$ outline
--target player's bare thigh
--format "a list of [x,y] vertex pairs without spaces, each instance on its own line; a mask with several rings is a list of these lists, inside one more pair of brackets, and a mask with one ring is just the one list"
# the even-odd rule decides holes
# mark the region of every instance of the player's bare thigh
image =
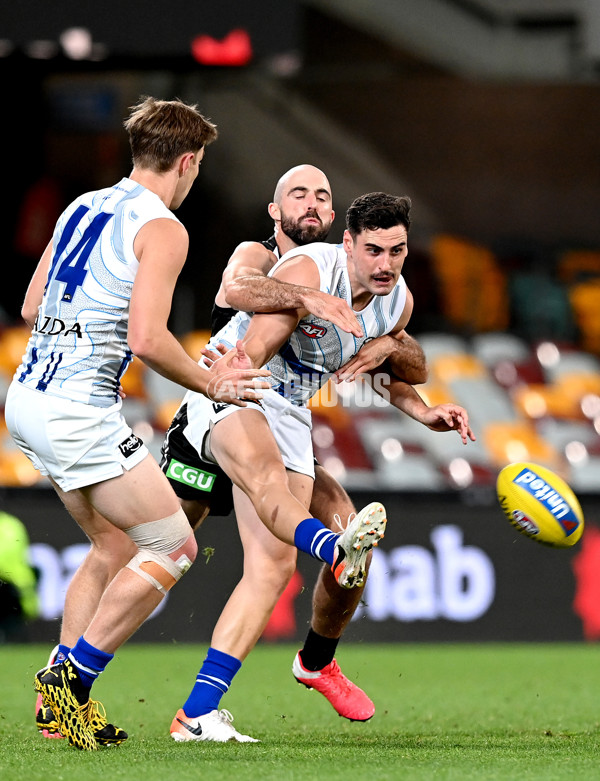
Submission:
[[[125,529],[143,523],[162,519],[172,515],[180,509],[179,501],[158,464],[152,456],[149,455],[131,469],[116,477],[64,494],[67,499],[66,506],[73,515],[71,507],[67,502],[72,502],[73,510],[80,513],[80,517],[74,516],[87,534],[87,526],[90,522],[90,514],[85,512],[86,502],[109,522],[120,529]],[[71,500],[70,494],[77,495]]]
[[91,504],[79,488],[66,492],[61,489],[53,480],[49,478],[62,502],[71,516],[78,524],[97,548],[105,553],[122,556],[127,560],[136,553],[136,547],[127,535],[104,517]]
[[235,485],[239,486],[244,492],[255,491],[262,485],[274,481],[286,481],[286,472],[280,453],[265,416],[259,411],[246,408],[219,421],[211,431],[210,446],[213,455],[218,464],[227,474]]

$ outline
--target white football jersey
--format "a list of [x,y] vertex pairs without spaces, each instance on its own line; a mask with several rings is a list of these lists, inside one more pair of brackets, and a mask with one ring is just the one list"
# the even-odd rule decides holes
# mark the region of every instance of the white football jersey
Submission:
[[136,234],[147,222],[159,218],[177,219],[156,194],[125,177],[115,186],[83,194],[65,210],[57,222],[52,241],[53,253],[43,298],[22,364],[16,371],[15,379],[27,386],[38,391],[97,406],[107,407],[117,402],[120,380],[133,357],[127,343],[130,296],[139,264],[133,249]]
[[[295,404],[304,404],[331,378],[331,374],[347,363],[360,349],[366,341],[389,333],[399,321],[406,302],[406,283],[400,276],[398,282],[390,293],[384,296],[374,296],[365,308],[355,312],[363,331],[363,336],[358,338],[328,321],[309,315],[301,320],[289,339],[267,365],[272,374],[268,380],[276,391]],[[269,277],[288,260],[298,255],[305,255],[313,259],[319,269],[320,279],[320,290],[345,300],[352,308],[352,296],[347,267],[347,257],[343,246],[317,242],[291,250],[278,261],[270,272]],[[211,339],[211,345],[222,343],[230,347],[245,336],[252,315],[240,311],[222,330]]]

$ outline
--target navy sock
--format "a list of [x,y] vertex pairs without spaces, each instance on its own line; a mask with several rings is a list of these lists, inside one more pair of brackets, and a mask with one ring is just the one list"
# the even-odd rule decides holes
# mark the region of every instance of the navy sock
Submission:
[[334,551],[336,542],[339,535],[326,528],[320,520],[311,517],[300,522],[296,528],[294,536],[294,543],[297,548],[315,558],[332,565],[334,560]]
[[68,654],[68,658],[74,665],[84,687],[89,689],[98,676],[105,668],[114,655],[103,651],[91,645],[81,636],[74,647]]
[[197,677],[196,682],[188,698],[184,704],[183,709],[188,718],[198,717],[218,708],[221,698],[228,690],[235,675],[241,667],[242,662],[234,657],[210,647]]

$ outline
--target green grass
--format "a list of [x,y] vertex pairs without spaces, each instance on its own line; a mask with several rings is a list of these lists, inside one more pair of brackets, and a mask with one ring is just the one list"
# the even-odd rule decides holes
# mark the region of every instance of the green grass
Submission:
[[94,689],[94,696],[104,701],[110,719],[130,732],[130,739],[120,747],[85,754],[71,748],[63,741],[43,739],[34,729],[32,676],[43,663],[49,649],[38,646],[2,646],[0,652],[0,778],[4,781],[71,779],[75,781],[226,779],[233,781],[321,779],[328,781],[440,779],[545,779],[600,779],[600,667],[597,647],[586,645],[340,645],[338,659],[344,670],[368,691],[378,707],[374,718],[366,724],[351,723],[338,717],[321,695],[295,684],[289,668],[297,647],[261,645],[250,655],[222,705],[233,712],[237,729],[260,739],[260,744],[177,744],[167,735],[171,718],[186,698],[207,647],[193,645],[130,645],[122,648]]

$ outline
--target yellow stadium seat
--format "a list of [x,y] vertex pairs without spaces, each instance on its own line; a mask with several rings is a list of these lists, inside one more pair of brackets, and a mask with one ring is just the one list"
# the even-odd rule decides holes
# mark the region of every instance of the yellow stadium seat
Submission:
[[508,423],[492,423],[485,426],[482,435],[482,439],[491,461],[498,468],[515,461],[532,461],[557,471],[561,466],[561,457],[555,448],[539,436],[533,424],[528,421],[517,421]]
[[46,479],[34,467],[32,463],[16,445],[9,434],[3,416],[0,420],[0,486],[31,486]]
[[180,342],[186,351],[194,360],[198,361],[201,357],[201,351],[207,344],[210,339],[210,330],[194,330],[187,333],[180,338]]
[[579,373],[566,373],[560,376],[551,384],[532,384],[517,386],[512,393],[513,403],[522,415],[531,419],[537,419],[547,416],[566,419],[582,419],[584,416],[581,405],[583,399],[589,395],[595,395],[600,397],[600,375],[586,372]]
[[593,394],[600,395],[600,374],[588,372],[572,372],[565,373],[558,377],[554,384],[559,392],[566,394],[579,400],[588,394]]
[[351,421],[351,415],[343,405],[334,383],[330,381],[321,388],[317,392],[309,401],[307,406],[315,413],[326,419],[333,429],[341,429],[347,427]]
[[432,266],[435,274],[440,284],[443,313],[450,323],[459,328],[471,332],[494,331],[505,331],[509,321],[509,310],[505,275],[499,267],[495,257],[488,248],[469,241],[461,237],[447,234],[438,234],[433,239],[430,250]]
[[433,380],[429,380],[428,382],[422,385],[418,385],[415,389],[428,406],[432,407],[443,404],[456,402],[455,400],[446,386]]
[[566,284],[572,284],[589,277],[600,277],[600,251],[596,250],[570,250],[563,253],[558,262],[557,267],[558,274],[561,281]]
[[22,360],[31,331],[29,327],[25,325],[11,326],[3,330],[0,334],[0,369],[7,377],[11,378]]
[[569,290],[569,299],[578,328],[581,335],[581,345],[584,350],[600,355],[600,277],[592,280],[573,285]]
[[446,384],[458,379],[466,379],[481,378],[487,376],[488,371],[485,365],[477,358],[473,355],[465,353],[466,354],[441,355],[430,361],[430,374],[439,383]]
[[520,413],[531,419],[538,419],[546,416],[564,419],[578,419],[583,417],[581,409],[581,397],[571,393],[566,393],[555,385],[532,384],[521,386],[515,389],[513,395],[513,403]]
[[181,398],[169,399],[162,402],[158,405],[154,411],[153,418],[153,422],[156,427],[163,432],[167,430],[171,423],[173,418],[181,403]]
[[127,396],[142,399],[147,399],[147,392],[145,386],[145,376],[147,369],[146,365],[138,358],[135,355],[122,378],[121,383],[123,389]]

